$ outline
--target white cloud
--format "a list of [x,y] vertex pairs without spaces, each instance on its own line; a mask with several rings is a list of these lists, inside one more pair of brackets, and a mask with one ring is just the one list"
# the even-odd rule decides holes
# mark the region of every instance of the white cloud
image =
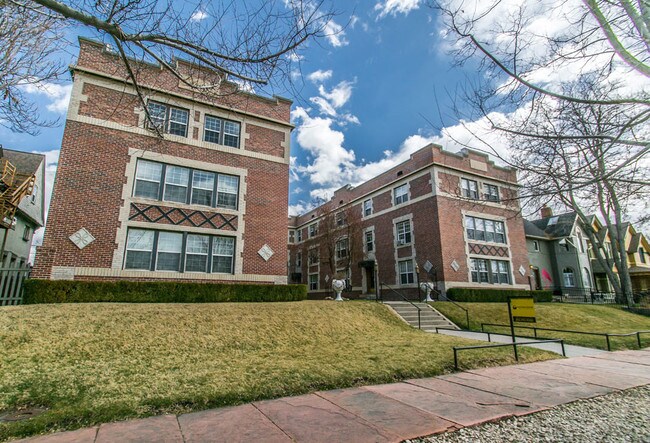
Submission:
[[298,62],[304,59],[304,56],[296,53],[297,52],[292,52],[287,56],[291,62]]
[[309,80],[315,83],[321,83],[331,78],[333,74],[333,70],[322,71],[324,70],[318,70],[311,73],[307,76],[308,80]]
[[69,104],[72,87],[72,84],[63,85],[47,82],[38,82],[36,83],[30,83],[22,86],[22,88],[26,93],[46,96],[51,101],[46,106],[47,110],[52,112],[64,114],[67,110]]
[[339,47],[348,45],[349,43],[346,38],[346,35],[343,27],[332,20],[330,20],[325,24],[323,32],[325,36],[331,45],[335,47]]
[[331,104],[325,98],[321,97],[312,97],[308,100],[317,105],[322,113],[331,116],[336,116],[337,112]]
[[190,20],[196,22],[201,21],[205,19],[209,16],[206,12],[201,10],[197,10],[191,15]]
[[340,116],[343,121],[343,123],[350,123],[359,125],[360,123],[359,119],[356,116],[349,113],[347,113]]
[[251,82],[236,78],[235,79],[234,77],[229,80],[238,85],[238,89],[241,91],[254,94],[255,93],[255,89],[252,83]]
[[378,18],[382,18],[389,14],[395,16],[400,13],[406,15],[410,12],[419,8],[421,0],[386,0],[382,2],[379,2],[375,5],[374,10],[379,12]]
[[319,91],[320,95],[328,100],[334,108],[338,109],[339,108],[346,104],[351,97],[352,93],[352,87],[353,83],[348,81],[343,81],[338,84],[328,93],[322,85],[319,87]]

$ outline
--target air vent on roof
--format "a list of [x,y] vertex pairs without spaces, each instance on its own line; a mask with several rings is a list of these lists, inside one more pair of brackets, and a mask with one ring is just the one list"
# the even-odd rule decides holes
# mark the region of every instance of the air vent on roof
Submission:
[[398,171],[397,174],[397,176],[401,176],[403,173],[403,171]]
[[554,216],[550,218],[547,226],[551,226],[557,224],[558,220],[558,216]]
[[341,205],[345,202],[343,200],[340,200],[339,204]]

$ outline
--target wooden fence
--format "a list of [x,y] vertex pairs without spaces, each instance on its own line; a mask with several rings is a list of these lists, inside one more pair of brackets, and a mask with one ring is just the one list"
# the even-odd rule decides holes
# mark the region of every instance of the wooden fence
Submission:
[[17,268],[0,268],[0,306],[17,305],[22,303],[23,291],[23,282],[29,275],[30,271],[30,267]]

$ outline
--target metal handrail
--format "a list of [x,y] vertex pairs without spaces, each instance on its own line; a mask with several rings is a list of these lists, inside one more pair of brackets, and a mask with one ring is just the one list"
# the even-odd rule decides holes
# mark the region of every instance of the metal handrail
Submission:
[[530,342],[517,342],[497,344],[485,345],[466,346],[458,347],[453,347],[454,355],[454,366],[457,371],[459,369],[458,364],[457,351],[464,350],[479,349],[512,346],[515,351],[515,358],[518,362],[518,356],[516,352],[516,346],[527,345],[539,344],[548,343],[555,343],[559,342],[561,344],[562,354],[565,358],[566,355],[564,343],[564,339],[550,339],[548,340],[542,340]]
[[469,310],[456,302],[450,299],[445,295],[444,294],[443,296],[441,292],[439,292],[439,297],[445,299],[445,301],[450,302],[464,311],[465,311],[466,316],[467,330],[471,330],[470,326],[469,315]]
[[[538,330],[554,332],[560,332],[577,334],[588,335],[601,336],[606,338],[607,350],[611,352],[611,346],[610,337],[614,337],[637,336],[637,342],[640,349],[642,347],[641,334],[650,334],[650,330],[637,331],[628,333],[617,333],[595,332],[579,331],[548,328],[533,326],[522,326],[516,325],[515,328],[526,329],[531,329],[535,332],[533,338],[538,338],[537,332]],[[484,328],[485,326],[510,327],[510,325],[489,323],[481,323],[481,332],[485,332]]]
[[400,296],[401,298],[409,303],[417,309],[418,315],[418,329],[421,329],[421,308],[416,305],[410,300],[404,296],[404,295],[392,288],[388,285],[384,283],[380,283],[380,287],[384,287],[384,286],[390,290],[391,291]]

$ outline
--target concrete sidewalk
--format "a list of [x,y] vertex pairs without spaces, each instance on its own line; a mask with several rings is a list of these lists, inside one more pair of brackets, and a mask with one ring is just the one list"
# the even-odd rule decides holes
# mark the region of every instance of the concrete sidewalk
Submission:
[[344,441],[365,442],[394,442],[453,430],[511,416],[521,416],[577,400],[589,398],[624,389],[650,384],[650,348],[637,351],[606,352],[596,355],[512,366],[481,369],[432,378],[409,380],[399,383],[329,391],[175,416],[171,415],[104,424],[90,428],[24,440],[34,443],[176,442],[307,442],[311,443]]
[[[512,337],[509,335],[490,333],[479,332],[462,330],[458,330],[438,329],[436,333],[478,340],[489,341],[495,343],[512,343]],[[572,357],[593,356],[608,352],[603,350],[573,345],[566,344],[564,345],[566,357]],[[538,344],[523,345],[560,354],[562,353],[561,343],[542,343]],[[539,340],[529,338],[519,337],[515,337],[516,342],[534,342]]]

